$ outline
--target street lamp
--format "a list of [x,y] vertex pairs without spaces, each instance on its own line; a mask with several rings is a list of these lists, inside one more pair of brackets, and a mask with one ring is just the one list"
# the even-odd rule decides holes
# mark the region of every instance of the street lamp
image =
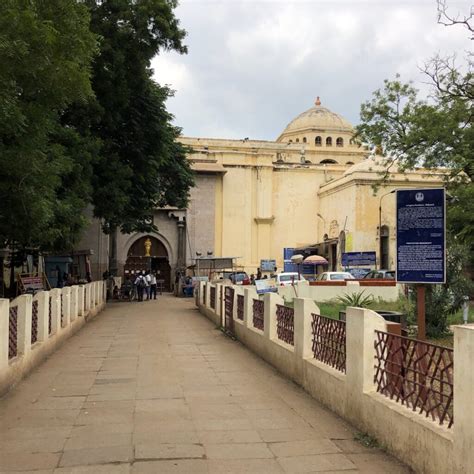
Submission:
[[382,237],[381,233],[382,223],[382,202],[383,198],[387,196],[396,192],[396,189],[393,190],[381,196],[379,202],[379,270],[382,269]]

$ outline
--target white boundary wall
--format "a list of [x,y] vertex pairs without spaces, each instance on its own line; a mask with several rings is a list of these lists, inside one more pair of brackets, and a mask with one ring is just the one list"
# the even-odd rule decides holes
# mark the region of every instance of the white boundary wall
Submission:
[[[233,319],[235,335],[237,339],[289,378],[299,384],[316,399],[351,423],[359,430],[375,436],[386,449],[418,472],[429,473],[474,473],[474,371],[471,364],[474,359],[474,325],[455,327],[454,369],[454,425],[449,429],[376,392],[374,381],[374,330],[386,331],[386,321],[373,311],[359,308],[348,308],[346,318],[346,374],[338,371],[314,358],[312,351],[311,313],[319,314],[319,309],[310,298],[294,298],[294,347],[276,339],[276,304],[284,304],[283,298],[276,294],[264,294],[264,332],[253,327],[252,300],[258,297],[253,287],[234,286],[235,294]],[[201,312],[219,326],[221,320],[210,307],[208,297],[204,306],[202,294],[209,291],[210,283],[201,282],[196,300]],[[244,321],[237,319],[237,295],[244,295]]]
[[401,291],[401,285],[383,286],[374,284],[369,286],[360,286],[359,281],[352,281],[348,280],[344,286],[318,285],[309,285],[308,281],[298,282],[294,286],[283,286],[278,288],[278,294],[286,299],[287,301],[297,297],[309,298],[318,302],[324,302],[334,300],[339,297],[363,292],[364,296],[373,296],[376,300],[380,299],[384,301],[397,301]]
[[[39,292],[34,296],[30,295],[22,295],[11,301],[7,299],[0,299],[0,396],[8,391],[34,368],[53,352],[67,339],[76,332],[91,318],[101,311],[105,305],[105,283],[100,280],[83,285],[68,287]],[[10,308],[17,306],[17,355],[9,360],[9,316]],[[32,345],[32,324],[33,304],[37,300],[37,342]],[[51,313],[51,333],[49,329],[49,317]]]

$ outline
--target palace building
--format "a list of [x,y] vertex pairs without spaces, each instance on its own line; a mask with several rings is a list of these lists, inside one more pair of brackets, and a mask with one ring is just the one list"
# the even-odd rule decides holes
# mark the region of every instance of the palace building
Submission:
[[[340,115],[323,106],[318,98],[314,105],[291,121],[275,141],[252,140],[247,138],[240,140],[182,137],[179,141],[193,149],[189,159],[196,174],[196,185],[191,191],[188,209],[165,208],[156,210],[153,217],[158,233],[119,235],[118,242],[119,275],[147,268],[160,271],[166,288],[170,288],[175,272],[192,264],[197,254],[236,258],[237,266],[254,274],[262,259],[276,259],[278,271],[283,271],[283,252],[285,248],[298,248],[302,253],[324,255],[329,262],[329,269],[341,269],[341,252],[377,251],[377,265],[386,268],[394,268],[395,249],[394,194],[389,192],[398,188],[440,186],[442,175],[421,170],[401,173],[392,165],[387,182],[376,189],[386,168],[382,158],[370,156],[368,151],[353,140],[353,126]],[[99,221],[95,221],[78,247],[91,249],[91,265],[94,276],[99,276],[108,268],[108,237],[102,234]]]

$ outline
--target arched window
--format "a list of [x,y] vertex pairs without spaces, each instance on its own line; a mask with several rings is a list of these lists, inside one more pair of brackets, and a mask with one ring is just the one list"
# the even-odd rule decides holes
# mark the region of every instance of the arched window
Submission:
[[296,138],[295,142],[296,140],[296,143],[299,143],[299,138]]
[[380,269],[389,269],[389,226],[383,225],[380,230]]
[[349,161],[345,163],[347,164],[345,165],[354,165],[354,162]]
[[327,137],[326,140],[326,146],[332,146],[332,137]]
[[302,139],[303,143],[307,143],[307,141],[306,137],[303,137],[303,141]]
[[317,136],[315,139],[315,146],[322,146],[322,140],[321,136]]
[[321,161],[320,164],[337,164],[337,161],[330,159],[325,159]]
[[342,147],[344,143],[344,141],[342,137],[338,137],[336,141],[336,146],[338,147]]

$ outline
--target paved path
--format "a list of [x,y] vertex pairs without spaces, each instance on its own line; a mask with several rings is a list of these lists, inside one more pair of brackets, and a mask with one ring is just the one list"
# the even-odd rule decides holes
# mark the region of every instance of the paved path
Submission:
[[407,469],[380,451],[363,447],[353,440],[355,434],[340,420],[238,343],[227,338],[194,309],[193,301],[164,296],[156,302],[116,303],[111,305],[4,398],[0,400],[0,472],[31,471],[38,473],[219,473],[272,473],[323,472],[406,473]]

